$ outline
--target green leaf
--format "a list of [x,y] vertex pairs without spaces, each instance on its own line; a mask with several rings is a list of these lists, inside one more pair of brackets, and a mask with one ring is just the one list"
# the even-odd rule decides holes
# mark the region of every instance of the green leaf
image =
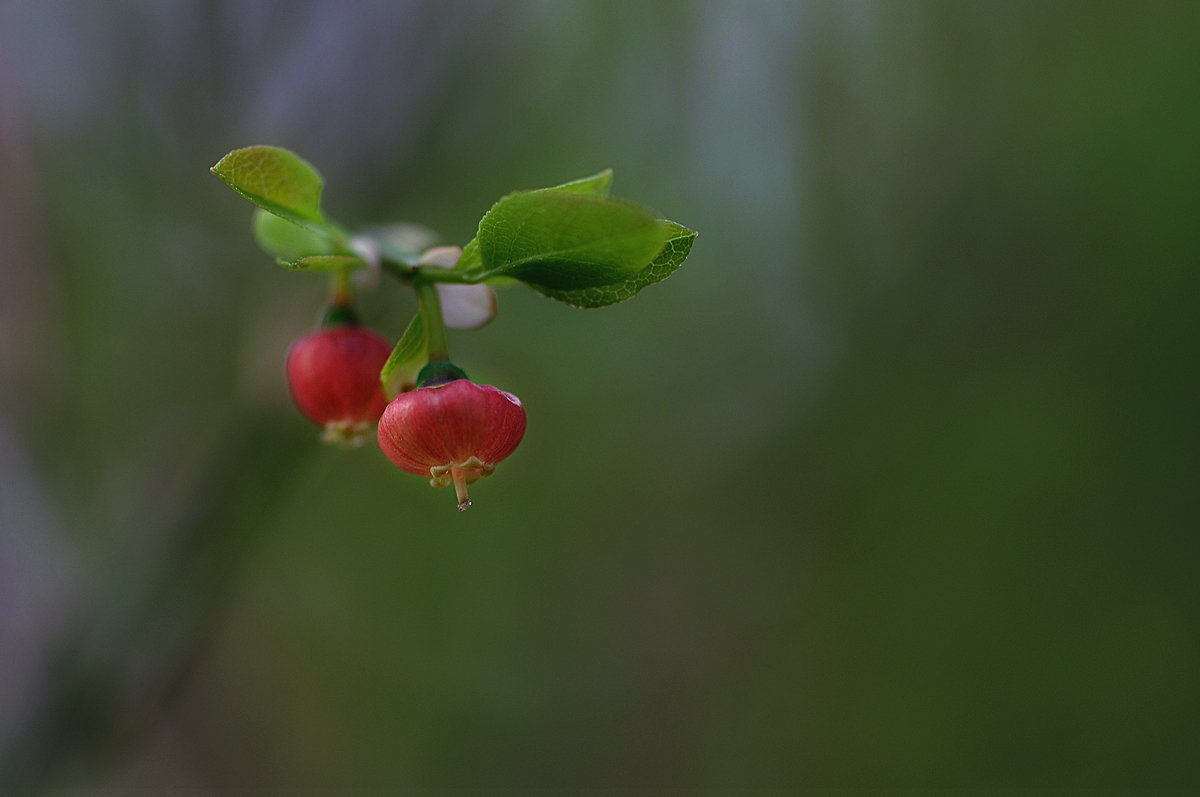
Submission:
[[389,399],[415,388],[418,374],[428,361],[428,332],[423,314],[419,310],[398,342],[389,358],[381,370],[380,379],[385,394]]
[[587,193],[555,188],[511,194],[498,201],[480,221],[477,238],[481,263],[480,278],[510,276],[532,285],[561,290],[570,290],[619,282],[644,269],[666,243],[668,226],[640,207],[624,202]]
[[320,199],[324,184],[322,177],[312,166],[295,154],[283,148],[268,146],[254,146],[231,151],[211,168],[211,172],[248,200],[263,209],[315,232],[326,233],[326,225],[320,209]]
[[279,260],[280,265],[292,270],[329,272],[342,270],[363,268],[367,267],[367,263],[357,257],[340,255],[319,255],[301,258],[295,261]]
[[329,255],[334,251],[333,244],[326,238],[262,209],[257,209],[253,215],[253,233],[256,241],[263,250],[274,257],[291,262],[312,255]]
[[671,231],[663,248],[655,259],[645,268],[633,276],[614,284],[570,290],[555,290],[536,285],[531,287],[549,297],[580,308],[594,308],[614,304],[630,298],[647,285],[663,280],[676,270],[688,255],[697,232],[672,222],[667,222]]
[[593,175],[564,183],[549,189],[539,189],[543,191],[554,190],[563,190],[603,197],[609,196],[613,175],[611,167]]
[[[567,182],[555,187],[537,190],[529,193],[560,190],[602,197],[608,196],[614,174],[610,168],[590,176]],[[463,249],[458,262],[455,266],[456,270],[464,271],[474,269],[483,265],[479,250],[479,238],[473,238]],[[496,278],[497,284],[507,284],[513,281]]]

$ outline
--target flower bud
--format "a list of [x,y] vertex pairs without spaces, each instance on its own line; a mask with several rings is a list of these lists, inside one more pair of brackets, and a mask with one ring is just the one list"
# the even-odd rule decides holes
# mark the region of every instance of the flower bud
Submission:
[[339,324],[323,328],[294,342],[287,355],[286,370],[290,391],[299,410],[314,423],[324,427],[323,440],[351,446],[360,446],[388,403],[379,380],[380,371],[390,355],[391,347],[383,337],[357,324]]
[[[490,322],[497,315],[498,305],[496,292],[488,285],[438,284],[436,288],[442,309],[444,324],[451,329],[469,330],[479,328]],[[418,261],[419,265],[453,269],[461,254],[461,249],[456,246],[442,246],[428,249]]]
[[494,471],[496,464],[511,454],[522,439],[526,426],[526,412],[516,396],[489,385],[478,385],[466,379],[456,379],[436,386],[422,387],[398,396],[388,404],[379,421],[378,438],[382,451],[398,467],[413,474],[430,477],[431,486],[444,487],[451,483],[455,485],[460,511],[471,506],[466,487]]

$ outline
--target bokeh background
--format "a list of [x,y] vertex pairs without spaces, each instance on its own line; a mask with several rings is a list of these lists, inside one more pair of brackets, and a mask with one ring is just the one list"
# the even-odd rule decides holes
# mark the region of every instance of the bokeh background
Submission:
[[[1200,734],[1200,377],[1200,11],[1193,2],[514,2],[305,0],[301,2],[8,0],[0,11],[0,791],[312,789],[744,789],[1197,787]],[[323,170],[326,211],[349,224],[417,220],[461,245],[497,196],[615,168],[615,192],[700,231],[692,256],[671,279],[614,308],[580,312],[516,287],[501,294],[501,316],[483,331],[451,334],[451,350],[474,377],[520,394],[531,418],[522,448],[474,490],[471,512],[367,450],[326,449],[288,401],[281,362],[288,343],[313,327],[326,287],[320,277],[284,273],[253,245],[249,206],[207,172],[226,150],[259,142],[289,146]],[[402,286],[386,284],[363,298],[368,322],[395,337],[415,308]]]

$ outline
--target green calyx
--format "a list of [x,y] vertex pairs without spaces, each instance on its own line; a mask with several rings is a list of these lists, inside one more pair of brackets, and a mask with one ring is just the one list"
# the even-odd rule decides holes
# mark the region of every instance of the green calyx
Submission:
[[322,328],[326,328],[340,326],[356,326],[360,324],[360,320],[356,312],[350,305],[338,304],[330,304],[323,316],[320,324]]
[[417,388],[426,387],[432,387],[448,383],[456,380],[468,378],[464,370],[455,364],[447,360],[432,360],[423,367],[418,375],[416,384]]

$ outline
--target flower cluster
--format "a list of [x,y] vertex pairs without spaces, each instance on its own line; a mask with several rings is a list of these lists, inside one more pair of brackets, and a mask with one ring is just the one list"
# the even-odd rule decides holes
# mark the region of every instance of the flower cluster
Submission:
[[[458,367],[444,360],[434,361],[423,369],[415,387],[388,401],[379,377],[393,347],[383,337],[359,324],[343,292],[338,294],[322,328],[296,341],[288,352],[286,370],[290,391],[300,412],[323,429],[322,440],[354,447],[365,442],[372,426],[378,423],[377,439],[382,452],[398,467],[416,475],[428,477],[433,487],[454,485],[460,511],[472,505],[466,488],[483,476],[491,475],[497,464],[515,451],[526,429],[526,411],[517,397],[492,386],[472,383]],[[495,299],[459,291],[468,309],[457,308],[458,317],[478,326],[495,314]]]
[[[493,203],[476,225],[477,234],[462,247],[436,246],[438,235],[421,225],[404,222],[354,230],[327,216],[322,206],[323,178],[315,168],[293,151],[261,144],[232,150],[211,167],[210,172],[257,207],[252,228],[258,245],[290,271],[323,273],[331,277],[332,299],[321,329],[295,342],[288,354],[286,369],[293,400],[306,417],[323,428],[324,440],[357,447],[367,440],[374,425],[380,450],[400,469],[428,478],[435,488],[454,484],[460,510],[470,506],[467,488],[515,451],[526,429],[526,410],[515,396],[491,386],[474,384],[448,357],[445,328],[472,330],[487,325],[498,312],[495,286],[523,284],[545,297],[576,307],[598,308],[624,301],[675,272],[689,254],[697,232],[631,202],[609,196],[613,175],[610,169],[550,187],[510,192]],[[420,308],[395,346],[359,324],[353,308],[354,289],[377,286],[383,274],[415,290]]]

